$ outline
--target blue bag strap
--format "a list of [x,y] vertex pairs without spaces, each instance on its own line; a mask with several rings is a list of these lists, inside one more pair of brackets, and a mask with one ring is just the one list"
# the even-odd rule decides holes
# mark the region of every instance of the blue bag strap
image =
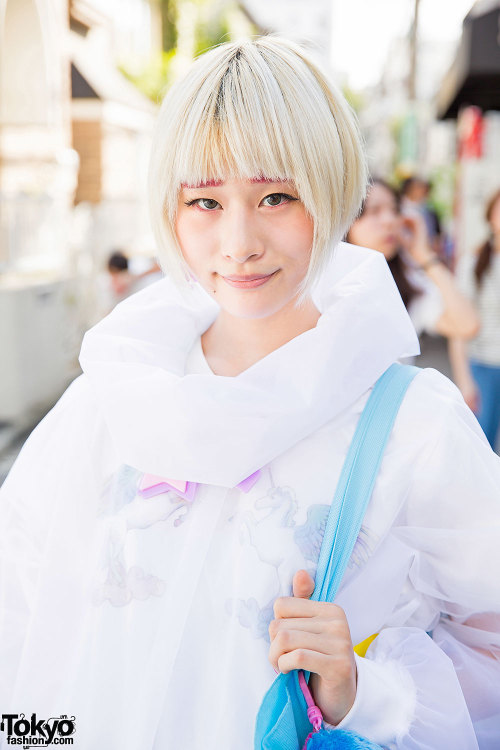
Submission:
[[[320,551],[312,599],[318,601],[333,601],[355,544],[394,422],[407,388],[421,368],[394,363],[383,373],[374,386],[362,413],[344,463],[330,510]],[[301,748],[310,728],[305,699],[299,685],[298,673],[295,669],[292,673],[278,675],[265,695],[256,718],[254,750],[281,750],[285,748]],[[307,681],[310,673],[305,672]]]
[[311,599],[317,601],[333,601],[343,576],[359,533],[362,522],[377,476],[387,442],[400,406],[409,385],[420,369],[416,367],[394,363],[383,373],[374,386],[360,418],[343,466],[329,514],[320,552],[315,581],[316,585]]

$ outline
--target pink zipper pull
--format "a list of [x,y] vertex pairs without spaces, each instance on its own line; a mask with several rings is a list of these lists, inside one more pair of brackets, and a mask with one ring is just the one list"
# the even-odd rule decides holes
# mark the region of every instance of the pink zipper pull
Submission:
[[308,718],[313,726],[314,731],[318,732],[322,728],[323,719],[321,711],[316,705],[312,705],[314,706],[309,707],[307,711]]
[[307,736],[302,750],[306,750],[308,743],[314,732],[318,732],[322,728],[323,720],[322,712],[319,707],[315,705],[314,701],[305,679],[304,673],[301,669],[298,673],[298,681],[308,707],[307,712],[308,718],[313,727],[313,731]]

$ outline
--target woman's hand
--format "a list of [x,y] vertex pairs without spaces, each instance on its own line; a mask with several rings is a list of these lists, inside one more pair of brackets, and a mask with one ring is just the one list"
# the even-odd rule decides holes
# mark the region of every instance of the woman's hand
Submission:
[[468,407],[477,415],[480,409],[480,397],[478,389],[474,380],[471,378],[458,382],[457,384]]
[[343,610],[335,604],[309,601],[314,588],[314,581],[306,571],[302,570],[296,573],[293,580],[293,597],[282,597],[276,600],[274,607],[275,618],[269,626],[271,642],[269,658],[275,669],[285,674],[296,668],[311,672],[309,686],[316,703],[322,711],[325,721],[333,725],[338,724],[352,708],[356,693],[356,664],[348,624]]
[[402,242],[404,247],[415,262],[420,266],[424,265],[434,258],[435,254],[429,242],[426,225],[424,220],[420,214],[413,212],[410,214],[405,214],[402,219]]

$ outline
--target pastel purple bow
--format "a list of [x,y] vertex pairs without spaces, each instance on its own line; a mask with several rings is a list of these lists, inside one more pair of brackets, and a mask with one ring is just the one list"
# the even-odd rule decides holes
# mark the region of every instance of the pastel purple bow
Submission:
[[[189,502],[193,502],[198,485],[199,483],[160,477],[150,474],[144,474],[139,485],[139,493],[142,497],[147,498],[172,490],[178,495]],[[261,473],[260,469],[241,481],[236,487],[245,493],[249,492],[259,479]]]

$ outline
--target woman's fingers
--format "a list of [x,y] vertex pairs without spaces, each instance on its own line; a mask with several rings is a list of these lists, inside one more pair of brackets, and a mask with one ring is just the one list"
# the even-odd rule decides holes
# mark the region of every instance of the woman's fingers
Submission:
[[324,602],[316,602],[308,599],[297,597],[279,597],[274,604],[274,613],[276,618],[301,617],[312,617],[316,616],[335,617],[340,617],[344,616],[343,610],[335,604]]
[[314,579],[304,570],[300,570],[295,573],[293,580],[293,597],[304,598],[308,599],[313,593],[315,586]]
[[279,631],[290,629],[290,630],[307,631],[314,633],[321,633],[325,628],[325,622],[323,617],[307,617],[303,618],[298,617],[294,618],[275,619],[270,622],[269,631],[270,640],[273,641]]
[[280,597],[274,604],[275,619],[269,624],[270,643],[269,658],[276,671],[287,673],[293,670],[304,670],[311,673],[310,684],[316,703],[321,709],[325,718],[329,723],[336,724],[347,714],[353,704],[356,693],[356,666],[348,623],[343,608],[331,603],[311,601],[307,598],[314,587],[314,580],[304,571],[297,571],[293,581],[294,597]]
[[[318,671],[315,667],[320,663],[315,661],[315,666],[301,665],[304,657],[303,652],[321,654],[335,660],[344,656],[344,651],[348,651],[350,647],[350,639],[340,634],[334,637],[325,628],[322,632],[316,633],[300,630],[292,630],[288,629],[278,632],[271,644],[269,652],[269,660],[275,669],[286,673],[292,669],[306,669],[310,671]],[[325,679],[329,679],[328,674],[324,670],[330,671],[331,664],[324,662],[320,673]]]
[[[315,702],[321,709],[325,720],[334,725],[338,724],[350,710],[355,700],[357,675],[355,662],[349,638],[349,643],[338,644],[334,655],[322,653],[315,648],[300,647],[286,652],[278,656],[275,666],[280,672],[285,674],[295,670],[303,670],[311,673],[310,686]],[[318,637],[310,634],[313,639]],[[299,634],[304,637],[304,632]]]
[[269,626],[269,633],[271,641],[281,632],[286,630],[307,631],[311,633],[319,633],[326,632],[333,636],[347,629],[347,624],[344,617],[339,617],[316,616],[300,618],[301,617],[277,619],[272,620]]
[[409,235],[408,240],[409,238],[410,245],[416,242],[420,243],[426,241],[427,237],[427,232],[425,223],[421,215],[417,213],[413,213],[410,215],[405,215],[402,220],[403,232],[407,232]]
[[291,660],[280,661],[283,656],[296,652],[302,651],[317,652],[328,656],[329,650],[328,639],[325,639],[321,633],[317,634],[304,631],[298,631],[288,630],[280,632],[274,639],[269,650],[269,661],[275,669],[283,672],[287,672],[295,668],[305,668],[307,667],[290,666],[286,669],[283,669],[285,662],[289,664],[297,658],[301,659],[300,654],[296,654]]
[[310,672],[316,675],[318,679],[329,685],[329,692],[343,691],[343,683],[349,680],[352,675],[352,668],[348,660],[336,655],[334,656],[322,653],[312,649],[300,648],[284,654],[280,656],[277,662],[277,668],[279,672],[286,674],[293,670],[302,670]]

